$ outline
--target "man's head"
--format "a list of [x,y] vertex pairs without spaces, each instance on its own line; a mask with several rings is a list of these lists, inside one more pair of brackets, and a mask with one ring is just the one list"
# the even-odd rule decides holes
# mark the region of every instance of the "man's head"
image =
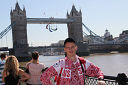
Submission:
[[36,51],[32,53],[32,58],[35,60],[37,60],[39,56],[39,53]]
[[6,58],[6,54],[4,53],[3,52],[0,56],[1,60],[5,60]]
[[66,55],[71,57],[76,55],[77,47],[75,41],[71,38],[67,38],[64,43],[64,50],[66,53]]
[[74,43],[75,45],[75,41],[71,38],[67,38],[64,42],[64,48],[67,42]]

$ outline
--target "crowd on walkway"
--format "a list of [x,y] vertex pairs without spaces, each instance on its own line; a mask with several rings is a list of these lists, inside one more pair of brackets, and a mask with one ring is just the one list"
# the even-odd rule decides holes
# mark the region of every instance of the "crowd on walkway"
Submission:
[[[100,69],[100,68],[94,65],[94,64],[83,58],[78,56],[76,53],[76,52],[78,48],[75,41],[71,38],[67,38],[64,43],[64,50],[66,54],[65,58],[58,61],[53,65],[50,65],[52,66],[46,68],[44,64],[43,63],[39,63],[39,54],[37,51],[33,52],[32,53],[32,60],[26,64],[26,70],[23,70],[19,68],[19,63],[17,59],[14,55],[11,55],[7,56],[6,54],[2,53],[0,56],[1,60],[0,61],[0,85],[20,85],[20,82],[25,82],[26,84],[27,85],[64,85],[83,85],[85,84],[84,79],[85,81],[85,75],[93,77],[97,77],[98,78],[98,82],[97,85],[106,85],[103,79],[104,79],[104,77],[103,73]],[[54,78],[54,84],[52,81],[51,83],[51,78]]]

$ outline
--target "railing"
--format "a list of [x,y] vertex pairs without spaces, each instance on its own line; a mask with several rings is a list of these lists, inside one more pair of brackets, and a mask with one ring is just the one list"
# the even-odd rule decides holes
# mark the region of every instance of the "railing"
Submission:
[[[85,85],[97,85],[98,79],[93,77],[86,77],[85,80]],[[107,85],[119,85],[117,81],[116,80],[104,79],[104,80],[106,84]]]
[[[128,80],[127,76],[123,73],[120,74],[119,73],[117,77],[111,76],[106,76],[105,74],[104,79],[104,80],[106,84],[107,85],[128,85]],[[90,77],[86,76],[85,79],[85,85],[97,85],[98,79],[94,77]]]
[[[106,84],[107,85],[128,85],[128,78],[124,73],[120,73],[116,76],[118,77],[112,76],[110,76],[104,75],[104,80]],[[99,79],[95,77],[91,77],[85,76],[85,85],[97,85],[98,80]],[[19,67],[24,70],[27,68],[23,67]],[[52,81],[54,82],[54,78]]]

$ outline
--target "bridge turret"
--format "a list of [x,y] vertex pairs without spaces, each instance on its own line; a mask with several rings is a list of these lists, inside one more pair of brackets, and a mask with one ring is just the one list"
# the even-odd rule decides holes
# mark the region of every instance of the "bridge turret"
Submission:
[[[18,2],[17,2],[14,10],[12,12],[12,9],[10,13],[11,19],[12,21],[10,22],[20,21],[18,22],[26,21],[26,12],[25,8],[23,8],[23,10],[20,8]],[[27,23],[28,22],[26,22],[26,23]]]
[[30,56],[28,54],[28,46],[27,35],[27,31],[26,27],[27,29],[27,24],[26,13],[25,6],[22,11],[22,9],[21,9],[18,3],[19,2],[17,2],[14,10],[12,12],[12,9],[10,13],[11,19],[11,24],[15,23],[15,24],[12,28],[12,33],[13,45],[14,55],[18,57]]

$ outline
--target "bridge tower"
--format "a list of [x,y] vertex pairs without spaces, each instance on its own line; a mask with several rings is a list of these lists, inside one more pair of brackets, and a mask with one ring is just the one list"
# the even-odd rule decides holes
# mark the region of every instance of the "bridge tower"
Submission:
[[79,43],[83,41],[83,35],[82,31],[83,33],[82,28],[82,15],[81,10],[78,12],[75,7],[73,4],[72,9],[69,15],[67,12],[67,18],[72,19],[75,21],[71,23],[69,23],[67,24],[68,28],[68,35],[69,37],[74,39],[75,41]]
[[82,14],[81,10],[78,12],[73,4],[72,9],[69,15],[67,12],[67,17],[68,19],[72,19],[75,21],[71,23],[69,23],[67,24],[68,28],[68,37],[72,38],[76,41],[78,48],[77,53],[80,57],[81,56],[89,55],[89,52],[87,43],[83,43],[83,37],[82,22]]
[[10,13],[11,19],[11,24],[15,23],[16,24],[12,27],[12,31],[13,45],[13,55],[15,55],[18,59],[18,60],[22,61],[22,59],[26,59],[22,57],[25,57],[27,58],[29,56],[28,52],[28,48],[27,33],[27,28],[26,30],[27,26],[27,24],[26,11],[24,7],[22,11],[17,1],[14,11],[13,9],[13,12],[12,9]]

